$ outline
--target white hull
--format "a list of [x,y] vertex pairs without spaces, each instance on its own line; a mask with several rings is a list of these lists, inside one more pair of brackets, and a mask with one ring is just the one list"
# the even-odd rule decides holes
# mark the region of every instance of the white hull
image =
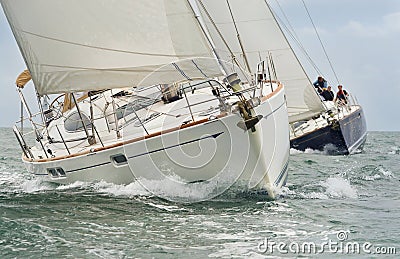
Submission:
[[[97,181],[101,180],[117,184],[127,184],[138,180],[177,181],[183,184],[216,182],[227,186],[217,186],[223,189],[237,182],[244,183],[247,190],[258,189],[266,189],[270,197],[275,198],[275,190],[283,185],[287,177],[287,167],[289,155],[289,134],[288,121],[283,88],[274,92],[272,96],[266,99],[258,106],[254,108],[255,114],[264,116],[255,127],[255,131],[245,130],[238,126],[244,120],[239,114],[231,113],[188,124],[182,129],[171,130],[167,133],[153,134],[150,138],[135,140],[125,138],[121,145],[114,145],[96,148],[92,148],[91,151],[61,158],[35,160],[24,158],[24,162],[28,171],[36,175],[44,177],[48,181],[66,184],[78,181]],[[128,161],[119,163],[112,158],[118,155],[124,155]],[[54,175],[49,172],[53,169],[62,168],[65,174]],[[151,185],[145,187],[151,190]]]

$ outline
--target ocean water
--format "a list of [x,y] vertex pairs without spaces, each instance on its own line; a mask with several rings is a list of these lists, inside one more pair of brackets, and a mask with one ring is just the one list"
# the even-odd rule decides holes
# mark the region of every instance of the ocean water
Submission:
[[309,150],[305,152],[291,151],[288,183],[275,201],[267,200],[263,194],[247,193],[232,189],[212,200],[191,204],[179,204],[155,197],[136,183],[126,186],[109,184],[104,182],[90,183],[77,182],[66,186],[58,186],[40,181],[26,172],[20,159],[20,150],[10,128],[0,128],[0,258],[208,258],[263,258],[328,257],[341,258],[345,256],[365,258],[398,258],[400,251],[400,132],[370,132],[363,151],[350,156],[327,156],[320,152]]

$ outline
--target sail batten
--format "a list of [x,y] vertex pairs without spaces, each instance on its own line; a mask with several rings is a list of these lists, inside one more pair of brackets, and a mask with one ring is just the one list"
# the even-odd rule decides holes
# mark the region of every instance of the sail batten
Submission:
[[[113,49],[104,47],[85,44],[80,43],[76,42],[72,42],[60,39],[53,38],[41,35],[26,31],[20,31],[23,33],[27,34],[41,38],[63,43],[84,47],[102,50],[132,54],[148,56],[156,56],[171,57],[175,57],[186,58],[193,57],[190,55],[178,55],[163,53],[150,53],[138,52],[130,51],[122,49]],[[199,53],[203,55],[208,55],[208,51],[207,53]]]
[[[189,4],[186,0],[154,0],[150,1],[140,0],[131,1],[127,0],[112,1],[108,0],[63,1],[51,0],[26,1],[20,0],[0,0],[28,68],[31,73],[34,84],[39,94],[45,94],[107,89],[137,85],[152,72],[167,64],[184,59],[199,58],[214,58],[211,47],[204,36]],[[156,73],[152,75],[154,83],[161,83],[165,78],[157,78]],[[211,67],[216,68],[217,61],[209,61]],[[218,74],[216,69],[211,74]]]

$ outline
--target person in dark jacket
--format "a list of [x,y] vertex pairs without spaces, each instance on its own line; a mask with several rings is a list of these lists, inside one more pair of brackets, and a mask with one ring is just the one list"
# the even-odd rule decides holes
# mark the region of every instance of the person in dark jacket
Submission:
[[328,86],[327,90],[326,88],[324,88],[322,93],[321,94],[321,95],[324,99],[326,101],[333,101],[334,99],[334,94],[332,90],[331,91],[331,86]]
[[342,85],[338,85],[338,89],[339,89],[336,96],[335,101],[336,102],[338,100],[340,102],[347,104],[347,98],[348,94],[346,90],[343,90],[343,89]]
[[314,86],[317,90],[320,95],[323,91],[323,89],[327,87],[327,81],[321,76],[319,76],[316,82],[313,83]]

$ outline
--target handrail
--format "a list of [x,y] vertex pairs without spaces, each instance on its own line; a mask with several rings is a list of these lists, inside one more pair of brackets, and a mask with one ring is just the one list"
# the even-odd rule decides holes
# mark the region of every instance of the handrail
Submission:
[[[219,101],[218,107],[221,107],[221,103],[224,105],[229,97],[238,97],[240,102],[246,99],[241,94],[254,90],[261,91],[260,85],[246,85],[247,87],[236,92],[233,91],[221,82],[214,79],[209,79],[207,80],[202,80],[193,84],[188,84],[182,83],[178,89],[183,94],[187,104],[178,108],[181,109],[187,109],[192,118],[192,122],[184,125],[192,125],[192,123],[197,124],[203,122],[203,120],[197,116],[202,116],[198,113],[204,111],[201,109],[192,109],[192,108],[208,102]],[[65,139],[62,130],[60,130],[63,124],[61,120],[57,121],[53,121],[50,125],[56,127],[49,133],[57,135],[57,131],[60,138],[62,139],[56,140],[52,139],[47,132],[48,143],[42,143],[42,140],[38,138],[38,134],[47,134],[43,130],[48,126],[33,121],[33,117],[28,117],[21,120],[30,120],[35,130],[27,132],[21,136],[22,138],[33,133],[36,133],[36,137],[42,148],[39,153],[35,153],[35,157],[39,156],[40,158],[45,155],[48,159],[52,159],[46,154],[50,151],[45,150],[45,144],[52,143],[63,143],[66,151],[69,155],[74,155],[66,143],[76,141],[78,139]],[[135,99],[117,99],[120,98],[111,96],[113,101],[118,100],[118,105],[124,104],[120,107],[122,107],[126,104],[128,106],[134,104],[135,100],[139,103],[133,107],[132,106],[133,112],[136,116],[134,116],[139,122],[147,134],[142,137],[147,138],[152,136],[155,134],[160,134],[167,131],[160,131],[160,133],[155,133],[149,132],[145,125],[146,121],[143,121],[137,112],[143,109],[150,111],[149,107],[157,102],[162,102],[162,100],[145,97],[135,94],[134,93],[133,98],[138,97]],[[103,112],[96,114],[96,118],[92,120],[93,126],[95,126],[96,122],[106,119],[106,124],[108,128],[102,129],[98,132],[97,127],[93,127],[93,134],[91,137],[97,136],[100,141],[102,148],[110,148],[106,146],[100,138],[100,134],[103,136],[104,132],[109,132],[103,137],[107,139],[106,143],[110,143],[109,141],[113,139],[112,134],[106,135],[113,130],[119,131],[121,129],[117,126],[115,129],[109,127],[109,123],[107,119],[108,116],[116,116],[118,112],[114,105],[113,110],[107,113],[105,108]],[[210,89],[214,91],[210,92],[208,96],[204,94],[204,99],[197,102],[190,103],[187,89],[193,89],[201,84],[205,86],[198,89]],[[279,89],[283,88],[282,84],[275,80],[265,80],[265,82],[271,83],[271,88],[273,83],[277,83],[278,87],[270,93],[264,96],[260,96],[260,100],[263,101],[269,98],[278,92]],[[108,95],[103,95],[99,98],[104,98],[105,105],[110,104]],[[118,125],[117,121],[123,118],[129,121],[133,114],[129,117],[125,116],[121,118],[116,118],[116,125]],[[80,120],[84,127],[86,126],[81,115],[80,115],[78,120]],[[147,99],[150,100],[155,100],[148,105],[144,105]],[[34,158],[29,154],[24,154],[27,159]],[[218,117],[226,111],[222,108],[221,108]],[[85,128],[86,137],[89,137],[88,130]],[[221,95],[219,90],[215,91],[215,90],[219,89],[226,94]],[[75,99],[76,109],[79,109],[78,104]],[[233,104],[237,101],[235,98],[231,100]],[[121,123],[121,127],[126,126],[126,123]],[[97,147],[92,150],[99,150]],[[35,113],[36,117],[40,113]],[[183,126],[179,126],[178,128],[183,128]],[[30,150],[28,146],[26,150]],[[21,146],[23,149],[23,142]],[[142,105],[139,104],[143,101]],[[145,99],[139,99],[141,98],[147,98]],[[126,142],[122,142],[123,145]],[[52,155],[51,152],[48,154]],[[43,151],[43,155],[41,153]]]
[[34,158],[34,157],[28,146],[25,141],[25,140],[21,134],[21,133],[15,125],[14,124],[13,131],[25,156],[28,157],[28,153],[33,160]]

